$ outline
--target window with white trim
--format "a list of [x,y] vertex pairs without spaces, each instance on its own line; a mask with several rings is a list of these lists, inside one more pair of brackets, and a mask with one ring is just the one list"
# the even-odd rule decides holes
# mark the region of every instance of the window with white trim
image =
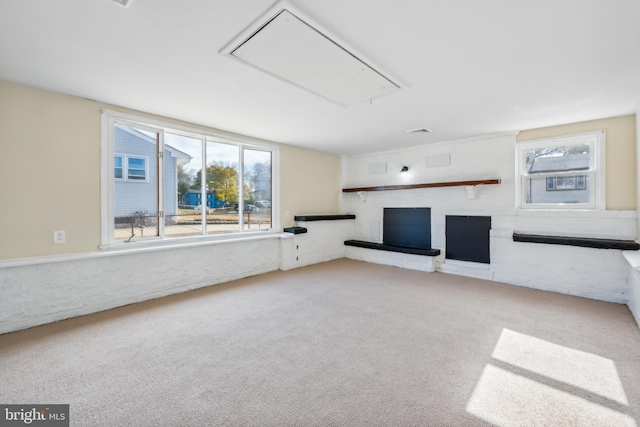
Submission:
[[114,155],[114,179],[119,180],[123,180],[132,182],[141,181],[147,181],[148,167],[147,169],[148,161],[148,157],[140,157],[118,154]]
[[114,178],[117,179],[124,179],[124,156],[120,155],[115,155],[114,158]]
[[146,181],[147,175],[146,171],[147,169],[147,162],[146,158],[129,156],[127,158],[127,180],[137,180]]
[[516,191],[518,207],[528,209],[605,209],[605,130],[536,140],[518,143],[517,154],[517,182]]
[[244,235],[248,232],[259,232],[273,230],[277,199],[273,178],[278,176],[278,147],[239,140],[109,111],[103,111],[103,137],[102,154],[103,196],[102,245],[153,239],[175,239],[193,236],[222,235]]

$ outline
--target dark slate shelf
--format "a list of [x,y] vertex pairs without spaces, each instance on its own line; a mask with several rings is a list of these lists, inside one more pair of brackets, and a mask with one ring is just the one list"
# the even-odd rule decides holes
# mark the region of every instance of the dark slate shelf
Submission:
[[284,232],[295,234],[301,234],[306,233],[308,232],[307,228],[301,227],[297,227],[293,226],[295,227],[290,227],[284,228]]
[[568,237],[562,236],[557,236],[537,235],[514,233],[513,236],[513,241],[535,243],[562,245],[604,249],[635,250],[640,250],[640,244],[634,241],[628,240],[601,239],[595,238]]
[[307,221],[305,222],[314,221],[340,220],[356,219],[356,216],[352,214],[332,214],[330,215],[298,215],[293,218],[297,221]]
[[407,247],[388,245],[378,243],[356,240],[348,240],[344,242],[345,245],[370,249],[411,254],[427,256],[437,256],[442,252],[438,249],[420,249]]

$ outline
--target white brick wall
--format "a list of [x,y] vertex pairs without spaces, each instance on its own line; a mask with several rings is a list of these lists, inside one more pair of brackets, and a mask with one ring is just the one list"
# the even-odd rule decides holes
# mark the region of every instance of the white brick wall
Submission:
[[295,225],[307,228],[307,233],[292,235],[282,240],[282,257],[280,265],[282,270],[287,270],[340,258],[344,258],[346,254],[345,240],[352,239],[354,220],[349,219],[341,220],[311,221],[297,221]]
[[[515,134],[427,145],[407,150],[347,158],[343,162],[343,181],[346,187],[358,187],[499,178],[503,181],[498,185],[484,185],[476,187],[475,198],[469,199],[465,187],[453,187],[367,192],[363,202],[355,193],[343,193],[342,205],[344,212],[356,214],[353,239],[379,241],[383,238],[381,230],[384,207],[430,207],[432,216],[432,247],[446,251],[445,219],[447,215],[479,215],[492,217],[491,246],[491,264],[487,266],[448,260],[440,257],[433,263],[437,270],[448,273],[489,279],[524,286],[625,304],[629,296],[629,288],[626,282],[627,267],[620,250],[604,250],[567,246],[513,242],[512,235],[514,231],[523,233],[622,239],[636,239],[636,211],[523,211],[515,209]],[[427,167],[426,157],[450,152],[451,162],[449,166]],[[387,162],[387,174],[370,174],[368,164]],[[395,256],[381,252],[371,262],[390,263]],[[402,165],[409,166],[410,175],[398,173]]]
[[373,263],[394,266],[414,270],[429,272],[434,272],[436,269],[436,261],[435,257],[384,251],[364,248],[348,246],[346,252],[346,258]]
[[627,304],[639,327],[640,327],[640,253],[637,251],[624,251],[623,255],[628,263],[627,277],[628,291],[628,297]]
[[627,305],[632,313],[639,327],[640,327],[640,272],[636,269],[630,269],[628,279],[629,288]]
[[613,250],[518,242],[513,242],[512,238],[491,237],[491,251],[493,279],[501,282],[618,303],[625,303],[627,299],[626,270],[626,263],[620,250]]
[[280,243],[279,234],[269,238],[221,242],[206,245],[172,248],[155,248],[151,251],[141,251],[99,254],[81,259],[4,267],[0,268],[0,334],[94,312],[259,274],[279,269]]

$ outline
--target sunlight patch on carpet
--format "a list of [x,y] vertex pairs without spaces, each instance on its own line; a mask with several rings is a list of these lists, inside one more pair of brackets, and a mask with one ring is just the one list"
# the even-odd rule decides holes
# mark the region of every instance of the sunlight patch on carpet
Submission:
[[600,426],[637,427],[635,420],[628,415],[555,388],[491,365],[487,365],[484,370],[468,403],[466,410],[471,414],[500,427],[507,427],[529,425],[543,425]]
[[614,361],[594,354],[570,348],[504,328],[492,353],[492,359],[507,365],[503,368],[490,364],[486,365],[467,405],[466,411],[499,427],[526,425],[557,425],[590,426],[615,425],[625,427],[637,427],[636,419],[620,411],[620,405],[628,406],[628,400]]
[[495,359],[563,383],[580,388],[625,405],[629,404],[614,362],[609,359],[593,354],[569,348],[504,328],[492,355]]

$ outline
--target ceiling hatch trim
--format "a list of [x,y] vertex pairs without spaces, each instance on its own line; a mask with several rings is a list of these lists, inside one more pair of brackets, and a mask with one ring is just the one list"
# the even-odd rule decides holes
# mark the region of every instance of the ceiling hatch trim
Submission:
[[219,53],[228,56],[261,71],[315,94],[344,107],[370,102],[374,99],[394,93],[401,88],[398,80],[392,78],[350,47],[289,2],[281,1],[225,46]]

